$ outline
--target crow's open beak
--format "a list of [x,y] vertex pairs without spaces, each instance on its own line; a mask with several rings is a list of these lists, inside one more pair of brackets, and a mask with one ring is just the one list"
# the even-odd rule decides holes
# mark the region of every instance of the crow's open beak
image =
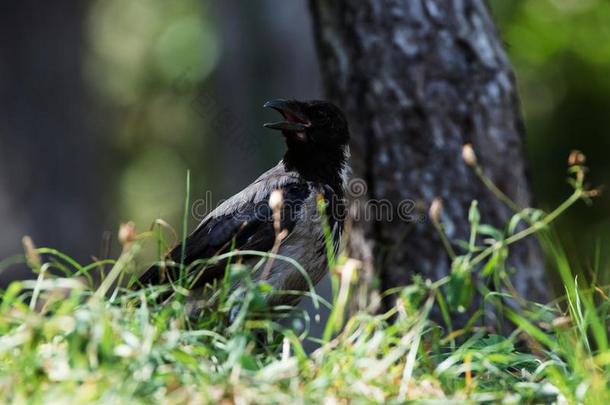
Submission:
[[262,106],[265,108],[272,108],[281,113],[285,120],[271,123],[265,123],[263,127],[289,132],[302,132],[311,126],[310,121],[299,112],[297,102],[288,100],[279,99],[275,100],[269,101]]

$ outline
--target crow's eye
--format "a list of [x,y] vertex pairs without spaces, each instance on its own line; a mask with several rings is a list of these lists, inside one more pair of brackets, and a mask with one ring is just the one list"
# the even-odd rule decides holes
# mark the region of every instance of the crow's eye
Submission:
[[318,127],[327,125],[330,121],[328,115],[322,110],[316,109],[312,111],[311,111],[309,115],[310,116],[312,120]]

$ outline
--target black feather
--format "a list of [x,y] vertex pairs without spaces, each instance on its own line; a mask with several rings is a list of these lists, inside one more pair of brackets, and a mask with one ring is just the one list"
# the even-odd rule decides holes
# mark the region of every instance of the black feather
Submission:
[[[231,210],[227,208],[232,206],[230,199],[225,202],[227,207],[220,206],[216,209],[217,214],[208,216],[192,234],[186,238],[184,253],[184,265],[188,266],[198,260],[212,257],[225,253],[233,247],[239,250],[269,251],[273,246],[276,237],[273,221],[273,213],[268,201],[272,191],[281,190],[283,194],[283,201],[281,213],[281,229],[290,233],[294,228],[303,203],[309,196],[311,191],[308,183],[292,176],[277,176],[277,167],[267,172],[253,184],[264,188],[267,192],[263,193],[261,198],[243,201]],[[164,274],[161,267],[154,265],[139,278],[142,284],[159,284],[169,277],[174,281],[178,276],[179,270],[178,266],[167,267]],[[210,284],[224,275],[225,262],[219,262],[204,269],[195,286]],[[178,264],[181,262],[182,245],[178,244],[168,255],[168,259]],[[284,185],[274,188],[275,183]],[[262,193],[257,193],[255,197]]]

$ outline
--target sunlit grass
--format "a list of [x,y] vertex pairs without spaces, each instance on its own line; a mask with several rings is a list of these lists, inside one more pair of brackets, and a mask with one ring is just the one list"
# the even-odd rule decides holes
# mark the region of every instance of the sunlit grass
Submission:
[[[0,397],[7,403],[158,403],[314,403],[376,403],[426,399],[503,403],[580,403],[601,404],[610,402],[610,350],[608,346],[608,288],[577,278],[549,224],[575,201],[593,195],[584,188],[584,168],[574,164],[570,169],[575,193],[554,211],[547,213],[529,209],[514,213],[523,226],[509,226],[478,247],[476,236],[464,252],[455,252],[453,273],[441,280],[414,279],[414,284],[396,290],[396,303],[387,313],[347,312],[351,290],[361,264],[342,255],[330,260],[334,286],[333,310],[318,350],[306,354],[302,343],[308,338],[308,315],[268,306],[265,297],[277,293],[267,284],[249,280],[250,269],[238,263],[239,256],[255,252],[233,252],[195,264],[199,266],[230,257],[225,279],[196,300],[190,288],[193,278],[185,276],[159,287],[126,288],[138,273],[135,261],[143,242],[159,238],[161,221],[151,232],[137,233],[132,225],[123,226],[120,236],[124,249],[119,259],[83,265],[52,249],[37,248],[26,238],[22,260],[38,273],[38,280],[15,282],[2,292],[0,307]],[[482,271],[491,276],[499,272],[498,282],[506,287],[503,261],[511,244],[533,233],[541,237],[554,278],[559,277],[566,290],[563,297],[551,303],[532,303],[511,295],[508,287],[495,294],[483,289],[473,276]],[[487,324],[479,311],[470,323],[459,330],[433,321],[430,315],[437,304],[447,320],[468,301],[456,289],[472,288],[495,306],[515,328],[508,336],[497,335],[494,324]],[[475,203],[470,214],[474,234],[481,230]],[[95,269],[105,269],[101,282],[92,276]],[[520,303],[518,308],[501,303],[509,298]],[[0,264],[0,268],[20,259],[12,258]],[[271,254],[258,253],[263,263]],[[318,296],[318,305],[331,305]],[[240,279],[239,288],[228,288]],[[273,260],[291,260],[274,255]]]

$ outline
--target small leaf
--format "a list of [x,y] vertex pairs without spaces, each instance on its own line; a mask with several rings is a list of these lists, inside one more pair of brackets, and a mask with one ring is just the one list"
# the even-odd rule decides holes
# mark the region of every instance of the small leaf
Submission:
[[487,262],[483,268],[482,267],[481,274],[484,276],[488,276],[494,273],[494,272],[497,267],[500,256],[499,251],[495,251],[492,256]]
[[507,229],[507,234],[511,235],[515,233],[517,227],[523,219],[524,213],[522,212],[512,216],[509,222]]
[[504,239],[504,235],[501,231],[494,227],[490,225],[484,224],[482,224],[478,226],[478,230],[481,234],[489,236],[498,241]]
[[452,311],[460,311],[469,307],[471,303],[474,293],[471,273],[468,270],[466,256],[455,259],[449,281],[445,289],[446,292],[447,302]]
[[255,359],[252,355],[248,354],[243,354],[240,359],[240,363],[243,369],[247,370],[254,371],[258,369],[258,365]]

